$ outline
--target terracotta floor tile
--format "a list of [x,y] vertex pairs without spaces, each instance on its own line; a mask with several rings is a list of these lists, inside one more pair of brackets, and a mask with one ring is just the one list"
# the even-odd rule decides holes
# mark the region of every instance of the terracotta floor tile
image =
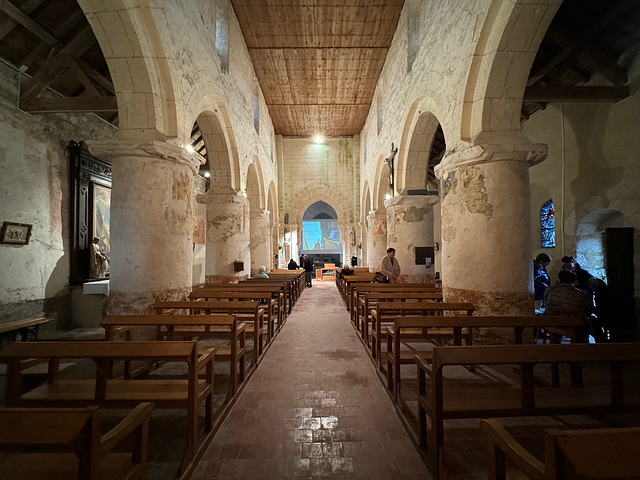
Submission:
[[371,361],[351,325],[349,316],[333,283],[314,283],[315,288],[305,290],[290,316],[205,453],[192,478],[196,480],[248,478],[317,480],[331,478],[371,479],[380,480],[411,478],[431,479],[427,470],[404,429]]

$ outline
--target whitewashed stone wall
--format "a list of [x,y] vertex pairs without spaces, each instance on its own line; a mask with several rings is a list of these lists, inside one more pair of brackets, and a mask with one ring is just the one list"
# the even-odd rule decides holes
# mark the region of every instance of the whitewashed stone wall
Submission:
[[92,138],[109,139],[117,130],[94,115],[70,114],[29,115],[16,109],[18,91],[16,71],[0,63],[0,223],[5,221],[34,224],[30,241],[26,246],[0,245],[0,322],[39,313],[46,305],[46,312],[53,317],[70,318],[69,271],[69,163],[66,147],[70,140],[78,141]]

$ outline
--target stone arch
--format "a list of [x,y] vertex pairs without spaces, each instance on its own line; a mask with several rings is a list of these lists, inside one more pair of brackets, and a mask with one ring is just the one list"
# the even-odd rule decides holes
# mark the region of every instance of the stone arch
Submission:
[[[520,110],[528,76],[540,44],[562,0],[543,0],[534,4],[525,0],[515,0],[508,2],[493,0],[484,20],[472,59],[466,86],[462,111],[461,135],[463,140],[487,143],[505,143],[505,132],[513,136],[512,143],[522,143],[527,141],[520,132]],[[499,139],[494,139],[492,133],[501,134]],[[478,138],[483,133],[483,140]]]
[[[202,109],[196,119],[204,140],[207,150],[211,172],[211,182],[212,188],[231,188],[236,194],[241,188],[238,149],[233,129],[230,123],[226,108],[222,105],[218,105],[213,109]],[[189,138],[191,131],[191,125],[188,131],[183,134],[191,144]],[[211,104],[216,102],[205,102]]]
[[178,137],[177,114],[173,83],[171,78],[169,62],[163,48],[158,26],[148,0],[115,0],[108,2],[95,2],[88,0],[79,0],[79,4],[85,15],[98,41],[107,63],[116,92],[120,130],[139,130],[138,137],[153,138],[159,134],[169,137]]
[[371,197],[371,193],[368,181],[365,180],[363,187],[361,198],[362,198],[361,203],[361,208],[360,221],[366,222],[369,212],[372,208]]
[[403,133],[401,147],[398,152],[402,154],[398,161],[398,166],[396,170],[396,189],[399,194],[405,194],[407,190],[421,190],[426,189],[428,177],[428,171],[434,140],[438,131],[442,127],[437,117],[433,113],[416,108],[410,115],[407,121],[413,122],[407,129],[406,125]]
[[305,189],[299,193],[297,199],[292,204],[290,215],[291,223],[301,225],[304,213],[310,205],[318,201],[323,201],[332,207],[336,212],[338,216],[338,220],[340,224],[350,223],[349,219],[348,208],[344,207],[348,204],[349,200],[336,192],[325,187],[317,187]]
[[372,202],[372,210],[377,211],[384,208],[384,200],[387,193],[392,193],[390,189],[388,181],[390,172],[390,167],[385,163],[385,159],[383,155],[380,155],[378,161],[374,183]]
[[265,211],[265,202],[264,183],[261,166],[258,157],[254,155],[253,162],[248,165],[246,174],[245,189],[246,195],[249,200],[250,208],[253,213],[257,208],[261,211]]

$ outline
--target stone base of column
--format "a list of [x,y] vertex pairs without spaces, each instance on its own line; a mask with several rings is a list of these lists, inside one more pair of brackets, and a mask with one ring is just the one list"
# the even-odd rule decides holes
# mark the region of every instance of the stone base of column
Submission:
[[[474,316],[530,316],[534,314],[534,297],[530,292],[486,292],[452,288],[445,285],[443,289],[444,301],[452,303],[471,303],[476,308]],[[513,332],[506,329],[490,329],[474,329],[473,338],[474,343],[483,344],[514,344],[515,340]],[[525,343],[533,341],[533,333],[527,328],[524,337]]]
[[164,301],[179,301],[188,300],[191,289],[190,287],[176,288],[156,291],[142,292],[124,292],[111,290],[109,293],[109,314],[113,315],[134,314],[154,314],[155,310],[151,307],[154,303]]
[[420,283],[435,284],[435,276],[433,272],[428,272],[423,274],[413,273],[401,274],[398,279],[398,283]]

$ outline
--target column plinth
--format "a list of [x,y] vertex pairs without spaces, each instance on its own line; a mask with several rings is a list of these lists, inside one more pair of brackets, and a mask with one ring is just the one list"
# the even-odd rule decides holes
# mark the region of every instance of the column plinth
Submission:
[[436,195],[400,195],[389,199],[384,202],[387,215],[387,240],[388,248],[396,248],[396,254],[401,270],[399,281],[403,283],[435,283],[435,265],[415,265],[415,247],[433,247],[434,243],[433,220],[433,205],[440,201]]
[[[210,193],[199,195],[197,199],[199,203],[205,204],[207,209],[206,234],[207,249],[206,253],[205,276],[207,283],[236,283],[248,276],[250,269],[250,217],[249,202],[246,197],[230,193]],[[238,273],[234,271],[234,261],[244,262],[244,269]]]

